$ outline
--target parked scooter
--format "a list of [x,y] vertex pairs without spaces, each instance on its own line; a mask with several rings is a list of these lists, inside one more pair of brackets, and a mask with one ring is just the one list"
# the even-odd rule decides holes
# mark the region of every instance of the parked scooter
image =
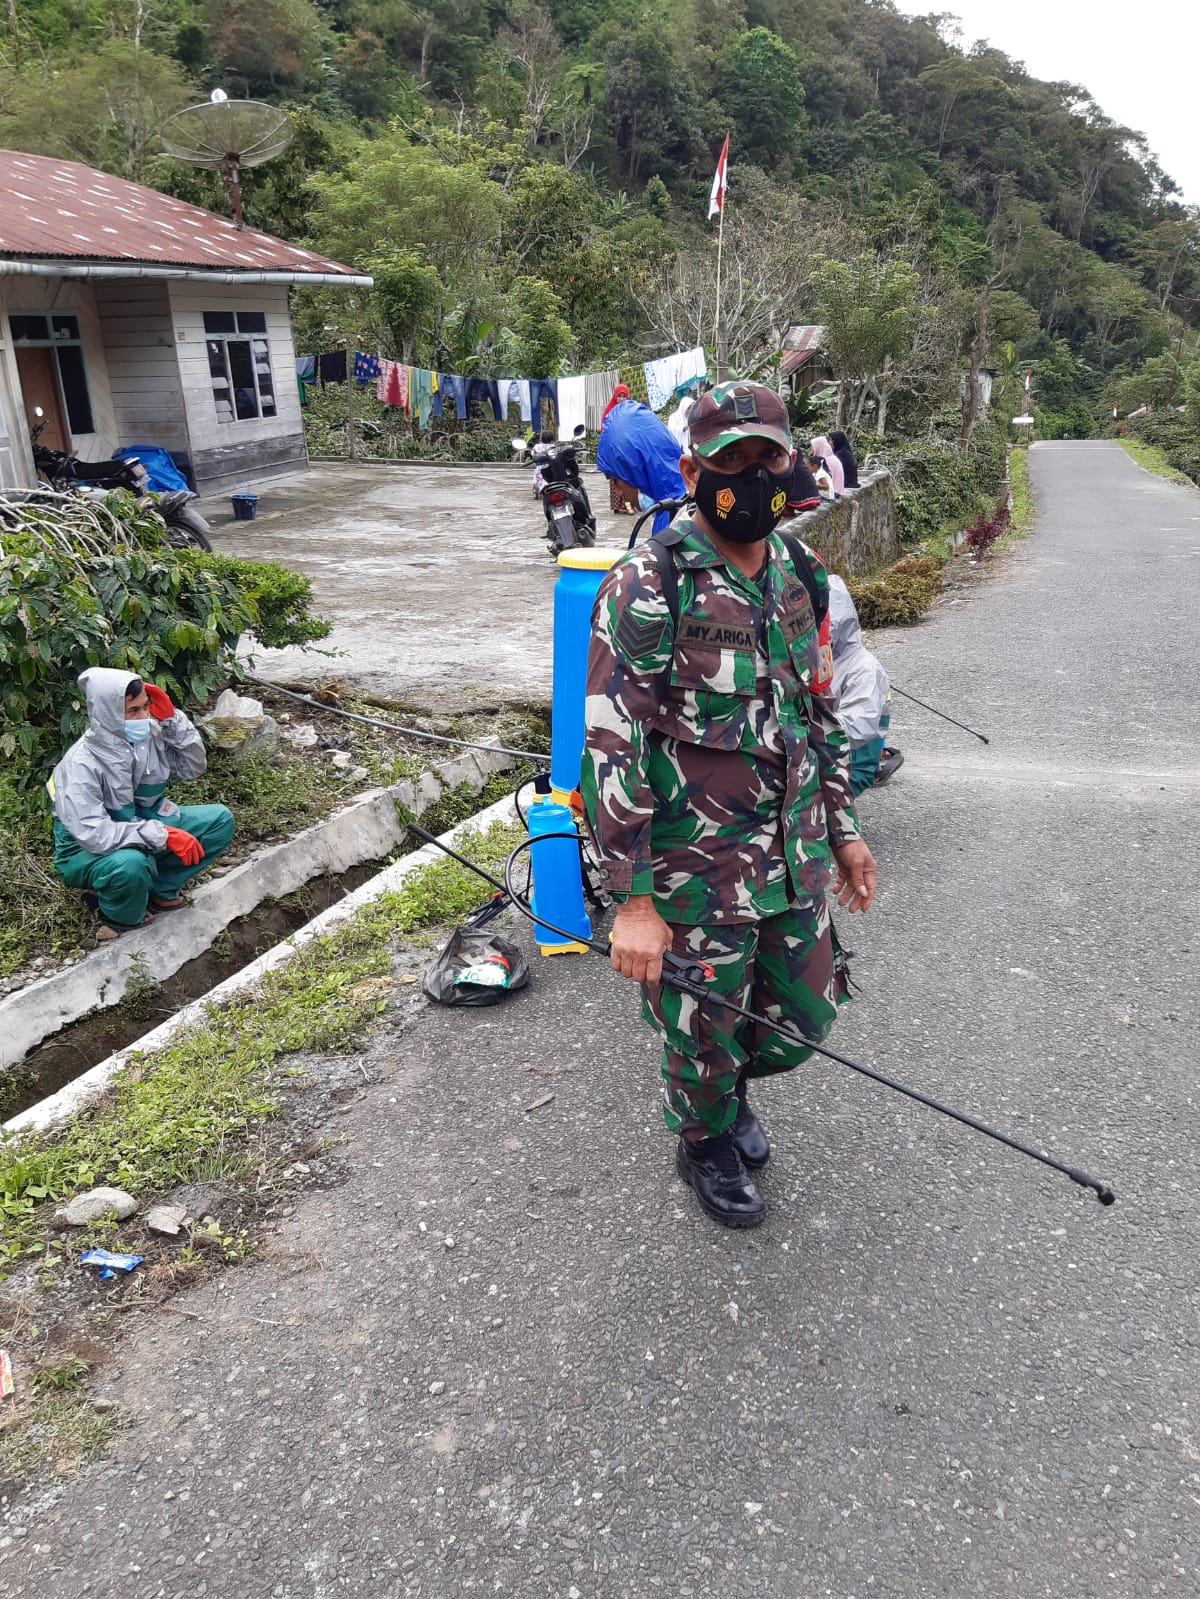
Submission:
[[207,522],[191,504],[200,497],[190,490],[177,490],[161,494],[150,494],[146,469],[136,456],[99,462],[84,462],[74,455],[51,449],[38,441],[48,422],[41,407],[35,407],[35,414],[39,419],[30,433],[35,466],[40,476],[58,493],[74,492],[100,498],[114,491],[128,492],[136,497],[140,509],[153,509],[163,518],[168,543],[175,548],[197,547],[211,552]]
[[537,463],[534,474],[541,477],[540,496],[547,525],[546,536],[552,557],[556,558],[564,549],[593,546],[596,539],[596,521],[580,474],[578,453],[586,430],[581,426],[576,428],[571,443],[551,445],[545,459]]

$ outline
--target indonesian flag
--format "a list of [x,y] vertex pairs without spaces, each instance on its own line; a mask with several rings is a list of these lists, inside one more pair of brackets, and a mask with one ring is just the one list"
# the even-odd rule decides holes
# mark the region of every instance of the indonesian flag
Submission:
[[711,189],[708,219],[721,212],[723,207],[727,185],[729,141],[730,136],[727,132],[719,157]]

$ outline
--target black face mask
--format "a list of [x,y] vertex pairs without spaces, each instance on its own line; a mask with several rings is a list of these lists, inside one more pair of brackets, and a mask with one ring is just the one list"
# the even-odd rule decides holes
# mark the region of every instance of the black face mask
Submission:
[[701,468],[694,497],[697,508],[711,528],[721,537],[737,543],[752,543],[765,539],[775,527],[786,508],[788,487],[791,481],[791,470],[776,474],[757,464],[734,474],[720,474],[706,468]]

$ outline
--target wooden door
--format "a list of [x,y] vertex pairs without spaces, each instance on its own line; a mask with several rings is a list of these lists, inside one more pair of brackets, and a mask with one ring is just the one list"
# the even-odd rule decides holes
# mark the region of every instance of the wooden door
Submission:
[[49,449],[70,452],[70,438],[62,410],[55,354],[51,347],[20,347],[15,351],[27,423],[31,430],[40,419],[35,416],[35,407],[40,406],[45,414],[46,425],[38,441]]

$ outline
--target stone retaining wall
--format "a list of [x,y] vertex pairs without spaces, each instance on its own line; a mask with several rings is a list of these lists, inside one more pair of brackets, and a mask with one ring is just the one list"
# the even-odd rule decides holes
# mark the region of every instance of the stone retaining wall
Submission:
[[879,471],[860,476],[860,489],[848,491],[842,499],[807,513],[787,524],[786,530],[797,534],[818,553],[828,569],[844,576],[861,576],[872,572],[896,559],[899,554],[895,483],[889,471]]

